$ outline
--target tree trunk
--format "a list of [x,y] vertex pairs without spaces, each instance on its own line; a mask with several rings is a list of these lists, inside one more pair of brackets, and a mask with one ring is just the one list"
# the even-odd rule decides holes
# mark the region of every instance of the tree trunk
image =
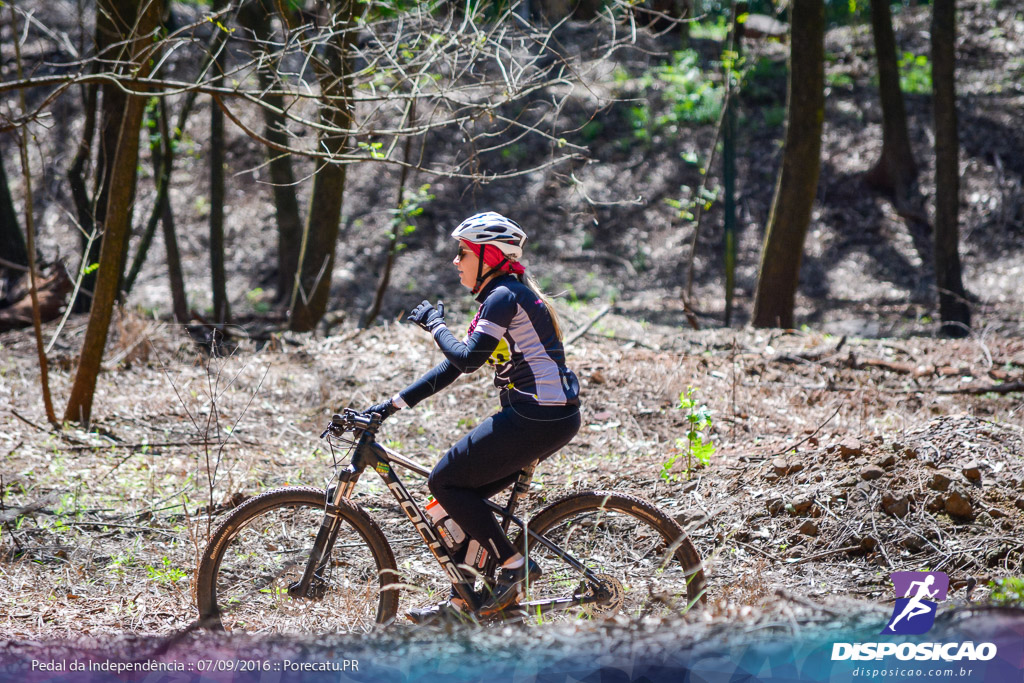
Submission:
[[[156,196],[154,200],[154,204],[142,233],[134,258],[126,276],[119,295],[119,301],[123,303],[130,293],[146,260],[158,223],[169,200],[168,194],[169,188],[171,158],[164,155],[163,150],[163,141],[155,140],[150,145],[150,151],[156,187]],[[160,125],[161,110],[155,109],[151,114],[154,125]]]
[[[33,327],[40,372],[41,389],[45,413],[50,424],[56,428],[59,424],[55,415],[49,383],[48,370],[48,361],[42,340],[40,301],[37,280],[34,213],[31,172],[28,155],[28,127],[19,130],[18,145],[23,177],[25,198],[24,197],[27,244],[22,245],[27,258]],[[3,194],[7,204],[10,204],[11,216],[0,215],[5,220],[11,220],[10,226],[20,239],[16,217],[14,215],[2,162],[2,155],[0,155],[0,178],[3,182]],[[18,80],[24,76],[20,40],[15,39],[14,47]],[[28,112],[24,90],[18,92],[22,116]],[[11,10],[12,32],[18,34],[16,15],[12,6]],[[7,214],[7,205],[3,209],[3,214]]]
[[726,91],[722,138],[723,142],[722,162],[724,215],[723,222],[723,240],[725,283],[725,299],[724,324],[727,328],[731,323],[735,284],[735,272],[737,251],[736,238],[736,194],[735,190],[736,172],[736,99],[740,78],[737,68],[741,53],[744,23],[738,20],[741,15],[746,15],[748,8],[747,2],[734,2],[731,14],[732,24],[728,49],[732,54],[728,59],[724,59]]
[[[145,104],[145,96],[133,95],[124,98],[124,108],[119,112],[120,124],[116,129],[116,143],[110,146],[102,139],[103,148],[114,150],[106,167],[109,171],[107,200],[102,212],[105,221],[99,224],[104,232],[88,325],[73,386],[63,419],[89,424],[94,394],[114,305],[121,279],[122,257],[130,226],[130,210],[134,195],[138,157],[139,132]],[[152,41],[151,33],[157,25],[161,3],[141,0],[130,7],[129,13],[119,0],[99,0],[97,8],[98,16],[108,15],[138,18],[137,25],[133,20],[134,32],[128,34],[125,46],[132,62],[123,66],[144,78],[150,73],[151,61],[145,51]],[[104,135],[111,130],[105,126]]]
[[74,299],[70,304],[73,312],[80,313],[88,312],[92,297],[92,289],[95,283],[95,276],[88,268],[99,259],[100,238],[96,233],[96,220],[94,198],[88,191],[85,176],[85,170],[90,160],[95,133],[98,104],[99,85],[90,84],[85,87],[83,102],[85,111],[84,134],[78,145],[76,156],[68,173],[69,185],[78,218],[80,234],[81,258],[78,275],[80,282]]
[[[25,240],[10,193],[6,174],[2,161],[2,154],[0,154],[0,255],[3,259],[19,265],[25,266],[29,264],[28,253]],[[0,135],[0,140],[6,139]]]
[[794,304],[804,243],[815,197],[820,167],[821,138],[824,114],[824,0],[794,0],[792,7],[791,46],[789,62],[788,117],[782,164],[770,214],[762,253],[752,321],[756,327],[792,327],[794,320]]
[[[299,285],[292,296],[290,328],[295,331],[311,331],[326,311],[333,270],[347,168],[345,164],[327,163],[315,174],[299,264]],[[325,46],[328,69],[320,75],[321,95],[321,120],[333,129],[347,131],[352,127],[354,108],[351,96],[351,42],[355,28],[353,22],[355,0],[335,0],[331,5],[331,16],[336,24],[333,41]],[[331,154],[344,153],[348,144],[348,133],[322,134],[319,147]]]
[[[226,289],[224,218],[225,186],[224,175],[225,158],[224,141],[224,115],[217,103],[211,103],[210,128],[210,205],[209,224],[213,318],[216,323],[225,324],[230,322],[230,312]],[[222,46],[216,54],[213,65],[214,75],[212,82],[213,87],[220,87],[223,83],[223,75],[226,63],[226,49]],[[225,0],[218,0],[213,7],[215,12],[221,10],[226,5]]]
[[[94,193],[93,220],[96,227],[105,225],[112,183],[115,175],[120,175],[120,171],[112,168],[119,143],[119,133],[125,112],[128,96],[121,88],[113,84],[105,84],[100,87],[102,98],[100,121],[100,140],[96,170],[96,189]],[[148,0],[104,0],[97,4],[95,36],[98,57],[109,62],[123,62],[130,59],[129,47],[134,42],[129,40],[140,8]],[[83,277],[81,287],[73,306],[74,312],[85,312],[89,310],[98,275],[97,271],[93,270]],[[83,262],[87,267],[97,262],[101,255],[103,234],[93,241],[90,250],[84,254]],[[129,231],[131,224],[135,183],[131,182],[132,195],[124,208],[127,213]],[[127,255],[127,238],[121,246],[119,271],[123,272],[123,265]],[[88,240],[88,235],[83,235],[83,248]]]
[[146,259],[159,222],[167,214],[169,206],[169,189],[171,169],[173,164],[173,146],[162,136],[168,127],[164,119],[166,112],[165,99],[161,97],[159,107],[152,112],[153,122],[160,130],[160,137],[151,144],[150,149],[156,187],[156,197],[131,266],[124,281],[119,300],[123,302],[130,293]]
[[[182,270],[180,253],[176,238],[173,212],[169,200],[163,201],[161,220],[172,300],[172,308],[175,321],[181,326],[188,322],[188,310]],[[166,167],[168,185],[173,164],[173,144],[168,122],[169,114],[165,98],[160,98],[161,152],[160,156]],[[184,127],[182,115],[176,135],[180,135]]]
[[[402,222],[393,220],[391,233],[386,250],[385,262],[382,268],[373,300],[365,315],[360,327],[365,328],[370,326],[375,320],[381,309],[384,297],[388,288],[395,259],[399,250],[399,232],[402,228]],[[406,136],[404,143],[403,159],[406,164],[401,168],[396,201],[396,217],[401,216],[405,201],[405,190],[409,175],[409,166],[411,154],[412,136]],[[411,99],[408,106],[405,125],[411,128],[415,126],[416,114],[416,99]]]
[[[35,229],[34,220],[34,205],[28,155],[28,140],[23,129],[19,146],[24,178],[25,200],[25,212],[30,293],[33,327],[40,372],[40,381],[45,414],[49,423],[53,426],[59,426],[55,413],[49,384],[48,367],[48,360],[44,349],[41,326],[41,318],[34,238]],[[22,112],[27,111],[23,94],[21,95]],[[20,50],[18,50],[19,78],[21,77],[21,65]]]
[[[298,264],[302,233],[302,224],[296,190],[296,184],[290,156],[269,147],[267,148],[269,172],[273,190],[278,232],[278,266],[276,302],[290,301]],[[264,134],[267,139],[279,145],[287,145],[286,118],[277,112],[284,109],[284,98],[280,95],[269,92],[275,83],[267,69],[259,69],[258,76],[261,92],[267,93],[262,98],[271,107],[261,107],[264,118]],[[244,6],[239,14],[239,21],[252,31],[257,41],[261,43],[272,40],[271,12],[263,3],[253,2]]]
[[[85,179],[85,169],[90,159],[93,141],[95,137],[98,90],[98,84],[80,85],[84,118],[82,137],[77,141],[75,157],[67,172],[67,176],[72,199],[75,206],[81,240],[83,256],[89,249],[94,230],[93,207]],[[88,298],[81,298],[76,294],[70,306],[74,310],[84,302],[84,311],[88,309]],[[79,52],[84,55],[88,50],[84,44],[87,35],[84,30],[79,32]],[[81,27],[85,25],[83,3],[78,3],[78,22]],[[93,59],[89,65],[89,72],[94,74],[98,63]],[[83,265],[87,265],[83,257]]]
[[[82,95],[84,113],[83,136],[77,143],[76,156],[67,172],[71,195],[75,205],[83,257],[78,276],[81,277],[81,271],[98,258],[98,240],[94,239],[95,224],[92,199],[86,185],[85,170],[90,158],[96,126],[97,100],[99,88],[96,84],[83,85]],[[92,290],[87,294],[76,294],[71,304],[72,311],[87,312]],[[95,253],[92,248],[93,242],[97,243]]]
[[[184,97],[173,135],[170,131],[167,97],[161,97],[154,117],[160,129],[159,144],[152,145],[152,159],[157,186],[157,195],[152,208],[134,261],[124,284],[123,291],[125,295],[131,290],[144,262],[158,221],[162,224],[166,253],[174,319],[181,325],[188,321],[187,301],[181,267],[180,254],[176,239],[173,213],[169,199],[169,186],[175,158],[174,150],[182,135],[198,95],[198,90],[190,90]],[[224,31],[216,31],[212,36],[199,69],[200,73],[206,72],[215,55],[221,50],[227,35]],[[174,30],[167,26],[167,16],[164,16],[164,27],[169,31]]]
[[879,77],[879,92],[883,118],[883,144],[881,154],[878,160],[865,176],[866,182],[873,188],[891,195],[899,205],[905,202],[913,195],[916,185],[918,172],[909,140],[906,114],[899,76],[897,52],[889,0],[871,0],[871,18]]
[[935,272],[943,334],[961,338],[969,333],[971,320],[970,311],[963,286],[959,253],[959,171],[958,160],[959,150],[955,84],[955,0],[935,0],[933,7],[931,39],[936,168],[936,198],[934,240]]

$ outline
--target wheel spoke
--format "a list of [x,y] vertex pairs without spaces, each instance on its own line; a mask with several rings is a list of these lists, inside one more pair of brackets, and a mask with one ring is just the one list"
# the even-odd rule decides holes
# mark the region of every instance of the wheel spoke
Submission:
[[[704,591],[704,579],[697,554],[676,523],[648,503],[633,497],[595,492],[573,496],[557,502],[537,515],[531,526],[602,578],[604,589],[585,581],[587,596],[602,595],[602,599],[566,612],[552,612],[544,619],[587,618],[605,618],[619,612],[632,617],[660,616],[684,611]],[[529,600],[539,601],[571,597],[583,578],[540,543],[531,543],[530,552],[547,572],[531,588]]]
[[341,510],[343,522],[334,550],[314,576],[307,599],[289,596],[289,587],[301,579],[323,517],[323,493],[310,489],[284,489],[264,495],[278,497],[262,504],[257,500],[232,514],[214,535],[209,547],[218,550],[218,557],[204,556],[197,581],[197,596],[201,613],[218,613],[224,629],[251,632],[368,632],[378,621],[393,618],[398,598],[392,591],[382,590],[381,574],[393,580],[394,562],[382,536],[370,519],[344,519],[357,514],[352,507]]

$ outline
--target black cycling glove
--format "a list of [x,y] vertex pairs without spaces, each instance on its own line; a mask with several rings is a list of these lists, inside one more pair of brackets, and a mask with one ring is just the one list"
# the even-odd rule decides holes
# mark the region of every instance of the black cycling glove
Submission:
[[425,300],[416,307],[407,318],[408,321],[413,322],[419,325],[428,332],[433,333],[437,327],[445,324],[444,317],[444,307],[443,302],[438,301],[436,309],[429,301]]
[[376,404],[363,411],[364,414],[377,413],[381,415],[382,421],[390,416],[399,410],[399,408],[393,404],[392,398],[380,403]]

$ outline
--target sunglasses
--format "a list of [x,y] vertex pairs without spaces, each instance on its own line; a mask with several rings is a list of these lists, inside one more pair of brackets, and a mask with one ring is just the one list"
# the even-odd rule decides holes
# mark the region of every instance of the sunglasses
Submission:
[[467,255],[472,253],[470,251],[460,246],[457,253],[456,260],[460,261]]

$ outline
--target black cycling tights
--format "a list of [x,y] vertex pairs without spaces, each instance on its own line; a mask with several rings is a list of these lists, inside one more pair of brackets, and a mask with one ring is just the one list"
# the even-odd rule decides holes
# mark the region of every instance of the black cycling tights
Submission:
[[568,443],[579,430],[581,422],[578,406],[542,406],[531,404],[515,404],[508,406],[484,421],[452,447],[433,469],[428,482],[429,489],[440,504],[471,538],[475,539],[502,562],[513,556],[517,551],[502,531],[493,514],[483,501],[513,483],[521,470],[535,460],[543,460]]

